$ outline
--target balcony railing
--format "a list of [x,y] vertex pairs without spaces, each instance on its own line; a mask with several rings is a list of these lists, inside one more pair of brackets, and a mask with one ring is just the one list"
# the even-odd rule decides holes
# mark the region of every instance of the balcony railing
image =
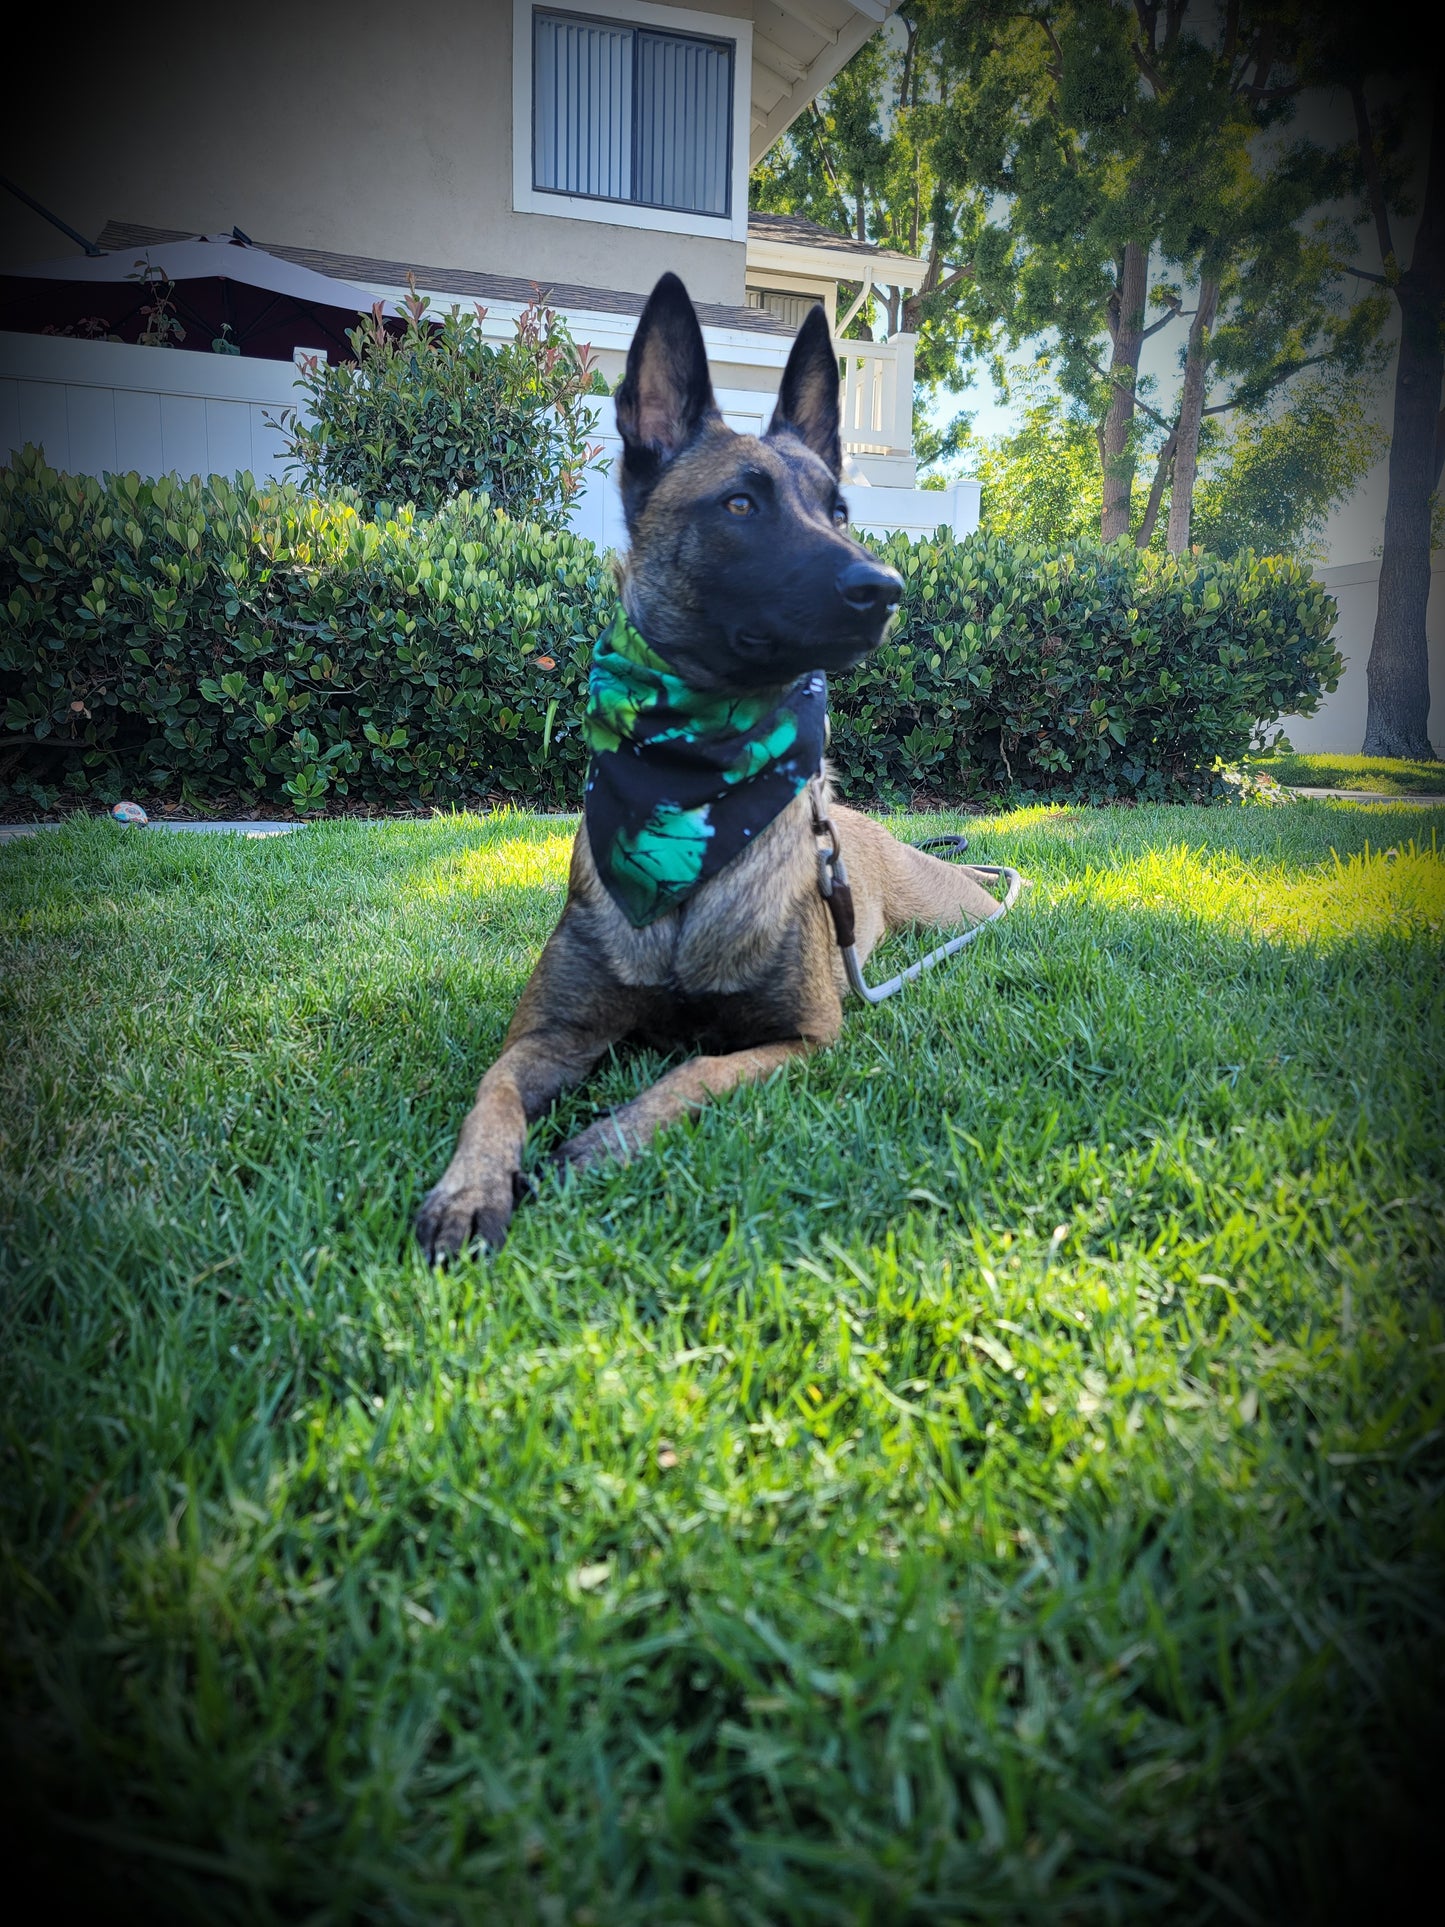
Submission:
[[841,400],[843,445],[848,454],[911,458],[913,452],[912,419],[916,335],[901,333],[884,342],[835,341],[842,369]]

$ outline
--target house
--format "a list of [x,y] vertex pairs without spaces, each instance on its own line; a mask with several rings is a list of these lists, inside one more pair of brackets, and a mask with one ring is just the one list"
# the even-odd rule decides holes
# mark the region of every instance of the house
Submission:
[[[797,322],[813,301],[841,328],[876,286],[918,287],[922,264],[795,218],[748,214],[748,168],[896,9],[900,0],[713,0],[707,11],[665,0],[439,0],[419,11],[376,0],[298,9],[258,0],[239,17],[218,9],[151,22],[132,13],[64,41],[65,113],[46,89],[17,90],[10,130],[26,201],[0,193],[0,263],[20,265],[61,251],[36,203],[104,247],[163,261],[168,242],[239,228],[273,254],[393,301],[410,271],[436,305],[478,301],[500,335],[539,287],[615,377],[648,289],[666,268],[680,273],[697,301],[723,415],[739,429],[764,425]],[[121,467],[274,471],[279,448],[267,418],[295,400],[291,363],[0,333],[0,434],[8,447],[42,439],[53,463],[84,471]],[[917,490],[912,445],[913,339],[840,342],[845,449],[856,520],[865,528],[974,527],[978,486]],[[604,541],[621,536],[614,489],[594,484],[578,507],[579,525]],[[616,442],[608,404],[598,423],[603,444]]]

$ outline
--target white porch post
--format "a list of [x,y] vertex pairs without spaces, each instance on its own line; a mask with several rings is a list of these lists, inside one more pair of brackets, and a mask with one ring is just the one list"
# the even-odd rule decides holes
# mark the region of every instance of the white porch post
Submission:
[[909,456],[913,453],[912,413],[915,376],[916,334],[900,333],[890,338],[890,344],[896,351],[893,374],[892,423],[890,446],[894,452]]

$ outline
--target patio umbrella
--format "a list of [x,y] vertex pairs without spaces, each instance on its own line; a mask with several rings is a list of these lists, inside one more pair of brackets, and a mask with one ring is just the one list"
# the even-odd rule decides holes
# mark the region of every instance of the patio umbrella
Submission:
[[156,285],[173,284],[168,307],[186,333],[169,337],[176,347],[209,351],[213,340],[223,335],[246,356],[287,360],[297,346],[349,359],[346,332],[374,301],[364,290],[233,239],[200,238],[155,244],[142,254],[126,249],[96,256],[77,256],[6,270],[0,277],[0,328],[23,332],[76,332],[78,324],[96,319],[105,323],[103,331],[133,342],[149,324],[142,310],[156,301]]

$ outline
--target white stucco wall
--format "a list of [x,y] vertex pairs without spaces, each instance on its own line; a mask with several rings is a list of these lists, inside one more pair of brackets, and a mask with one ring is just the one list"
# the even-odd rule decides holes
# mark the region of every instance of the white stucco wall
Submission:
[[[1346,670],[1335,693],[1325,697],[1315,717],[1285,717],[1280,725],[1297,752],[1360,754],[1364,738],[1368,700],[1366,666],[1372,640],[1378,600],[1379,559],[1373,558],[1357,563],[1320,569],[1319,577],[1339,605],[1334,641],[1346,660]],[[1427,624],[1431,702],[1428,727],[1431,742],[1439,755],[1445,756],[1445,556],[1434,558]]]
[[[744,243],[512,211],[512,0],[431,0],[423,7],[382,0],[252,0],[244,7],[87,10],[83,19],[53,10],[30,20],[21,50],[12,47],[6,99],[6,174],[83,234],[95,236],[110,218],[195,232],[226,232],[235,224],[252,238],[429,266],[458,267],[644,294],[667,268],[681,274],[697,300],[743,304]],[[72,244],[11,196],[0,192],[0,261],[35,261],[67,254]],[[750,20],[754,0],[705,0],[707,12]]]

